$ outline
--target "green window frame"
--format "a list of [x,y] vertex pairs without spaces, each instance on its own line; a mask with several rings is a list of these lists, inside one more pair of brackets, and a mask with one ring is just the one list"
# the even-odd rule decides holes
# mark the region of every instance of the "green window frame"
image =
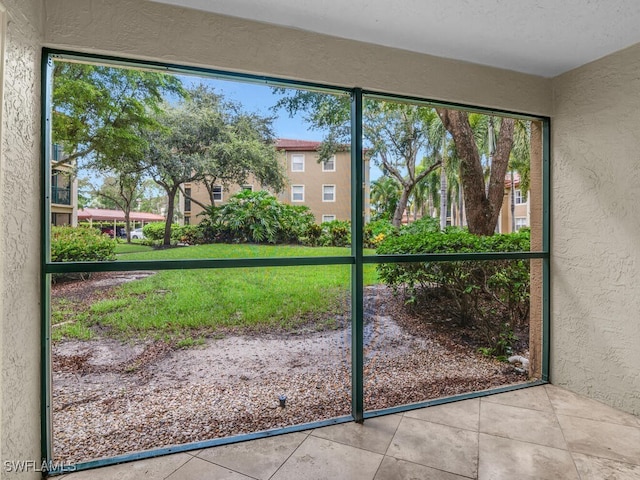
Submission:
[[[41,69],[42,78],[41,103],[42,112],[41,183],[41,246],[41,322],[42,330],[41,353],[41,449],[43,461],[52,464],[51,387],[50,276],[56,273],[192,269],[293,266],[310,265],[351,265],[352,391],[352,411],[350,416],[272,430],[187,444],[76,464],[73,469],[81,470],[157,456],[270,436],[351,421],[362,422],[368,418],[469,398],[487,395],[486,391],[476,392],[375,411],[364,411],[363,300],[363,268],[364,264],[422,262],[442,262],[471,260],[542,259],[542,380],[494,389],[491,393],[513,390],[546,383],[549,378],[549,288],[550,146],[550,121],[548,117],[520,113],[364,90],[358,87],[340,87],[278,78],[165,63],[80,53],[44,48]],[[349,94],[351,98],[351,214],[352,242],[350,255],[341,256],[176,260],[149,261],[85,262],[53,263],[50,259],[50,235],[51,161],[51,128],[50,124],[52,83],[51,79],[54,59],[60,59],[102,63],[133,68],[150,68],[177,74],[197,74],[205,77],[263,84],[282,87],[301,88],[329,93]],[[470,112],[501,115],[542,122],[542,250],[525,252],[398,255],[363,255],[364,204],[363,143],[363,96],[380,100],[407,102],[434,107],[460,108]],[[60,466],[48,473],[63,473],[72,469],[68,466]]]

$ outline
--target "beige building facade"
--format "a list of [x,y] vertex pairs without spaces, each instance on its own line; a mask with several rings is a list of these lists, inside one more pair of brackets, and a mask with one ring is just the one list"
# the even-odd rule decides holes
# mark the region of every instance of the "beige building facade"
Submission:
[[[278,139],[275,146],[278,152],[279,163],[286,177],[285,188],[280,192],[271,192],[283,203],[308,207],[314,215],[316,223],[338,220],[351,220],[351,157],[350,150],[346,148],[336,153],[328,161],[320,161],[318,151],[322,142],[292,139]],[[180,215],[184,224],[198,224],[201,220],[204,209],[202,205],[220,205],[226,203],[230,197],[242,190],[258,191],[264,188],[253,178],[249,178],[245,184],[227,186],[217,185],[211,199],[209,190],[201,183],[193,182],[183,185],[186,194],[179,197]],[[367,193],[369,182],[369,161],[365,159],[364,170],[364,182]],[[368,199],[364,210],[368,212]]]
[[[42,47],[207,67],[324,83],[547,116],[551,118],[551,174],[550,203],[551,215],[550,382],[640,415],[640,326],[637,313],[640,309],[640,229],[635,201],[640,185],[638,124],[640,119],[640,43],[554,78],[544,78],[343,39],[138,0],[0,0],[1,109],[0,204],[0,455],[3,460],[40,460],[42,331],[41,326],[41,122],[42,114],[40,98]],[[38,479],[39,472],[3,473],[2,479]]]

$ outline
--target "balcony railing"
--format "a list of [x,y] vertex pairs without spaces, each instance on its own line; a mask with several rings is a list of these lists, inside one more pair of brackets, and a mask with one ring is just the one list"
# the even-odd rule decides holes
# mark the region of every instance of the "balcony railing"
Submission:
[[68,186],[67,188],[53,186],[51,192],[52,196],[51,197],[52,204],[71,205],[71,190]]

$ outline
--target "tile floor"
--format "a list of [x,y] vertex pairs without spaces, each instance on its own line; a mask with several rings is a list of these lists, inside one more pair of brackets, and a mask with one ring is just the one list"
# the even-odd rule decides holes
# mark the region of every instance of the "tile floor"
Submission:
[[380,480],[403,479],[438,480],[490,479],[547,480],[623,480],[640,479],[640,418],[616,410],[558,387],[546,385],[366,420],[364,425],[349,423],[241,443],[68,474],[58,478],[66,480],[136,479],[199,480],[268,480],[337,479]]

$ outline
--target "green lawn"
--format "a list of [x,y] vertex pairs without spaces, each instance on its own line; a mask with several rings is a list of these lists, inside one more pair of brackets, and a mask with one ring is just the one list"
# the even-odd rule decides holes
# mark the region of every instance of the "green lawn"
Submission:
[[[169,337],[178,339],[188,344],[193,337],[214,334],[222,329],[241,328],[291,331],[303,326],[318,329],[336,327],[339,315],[349,315],[350,265],[345,265],[185,270],[161,271],[147,278],[115,287],[106,298],[89,305],[57,300],[53,302],[52,322],[65,324],[53,328],[53,338],[90,338],[98,326],[104,332],[122,337]],[[292,246],[234,245],[203,245],[163,250],[140,251],[120,254],[119,259],[133,260],[299,256],[319,256],[346,255],[349,251],[344,248],[315,248]],[[376,283],[375,265],[365,265],[365,284]]]

